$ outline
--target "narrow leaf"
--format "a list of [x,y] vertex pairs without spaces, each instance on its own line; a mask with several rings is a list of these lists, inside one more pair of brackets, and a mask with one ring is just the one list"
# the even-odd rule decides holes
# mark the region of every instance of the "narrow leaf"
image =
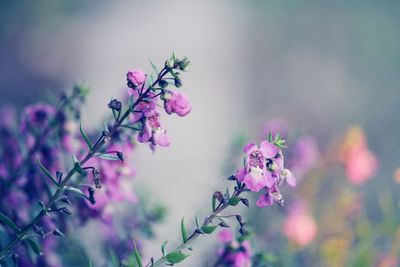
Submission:
[[196,227],[199,228],[199,223],[197,215],[196,214],[195,219]]
[[169,264],[170,263],[173,264],[181,262],[189,256],[191,256],[190,255],[179,252],[173,252],[166,255],[165,258]]
[[40,161],[38,158],[36,161],[42,171],[54,184],[58,186],[59,185],[55,177],[51,174],[49,170],[48,171]]
[[17,233],[19,233],[21,230],[11,219],[4,214],[0,212],[0,221],[7,225],[11,228]]
[[38,255],[40,256],[44,254],[43,253],[38,243],[34,240],[30,238],[27,238],[26,240],[29,245],[34,252]]
[[209,234],[213,233],[218,226],[216,225],[209,225],[205,226],[202,226],[201,229],[204,233]]
[[161,247],[162,255],[165,256],[165,251],[166,245],[168,242],[169,241],[165,241],[162,245]]
[[120,159],[117,155],[105,153],[95,153],[94,156],[95,157],[107,160],[120,160]]
[[150,60],[150,63],[153,69],[153,70],[156,74],[160,73],[156,65]]
[[215,194],[213,194],[212,199],[212,211],[214,212],[216,209],[216,198]]
[[74,166],[74,170],[80,174],[83,174],[84,172],[81,166],[79,160],[75,157],[77,156],[73,156]]
[[234,206],[238,205],[238,204],[240,201],[242,199],[236,196],[234,196],[230,198],[229,201],[229,205]]
[[188,242],[187,241],[187,233],[184,223],[184,218],[182,218],[181,223],[181,231],[183,242],[184,243]]
[[86,143],[90,150],[91,151],[93,150],[93,146],[89,138],[85,132],[84,131],[82,127],[82,124],[80,124],[80,132]]
[[141,257],[138,250],[137,251],[137,247],[136,244],[134,240],[132,240],[134,252],[134,255],[137,263],[139,267],[142,267],[143,266]]

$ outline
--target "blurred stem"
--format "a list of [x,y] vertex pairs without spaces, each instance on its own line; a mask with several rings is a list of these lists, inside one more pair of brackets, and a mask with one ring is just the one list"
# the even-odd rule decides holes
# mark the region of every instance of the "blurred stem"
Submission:
[[[76,172],[75,168],[72,168],[57,188],[56,192],[54,194],[49,201],[30,223],[17,233],[16,237],[5,246],[0,253],[0,260],[4,258],[7,254],[7,253],[11,251],[14,246],[25,238],[28,232],[32,229],[34,225],[38,223],[42,217],[46,215],[51,209],[52,206],[61,195],[73,176]],[[154,87],[169,71],[164,67],[158,75],[157,79],[153,83],[152,85],[147,88],[145,92],[140,94],[140,95],[131,108],[127,110],[119,120],[116,120],[114,125],[108,134],[101,134],[95,145],[92,150],[88,152],[84,158],[79,162],[82,167],[87,161],[93,157],[95,153],[99,151],[104,145],[106,142],[106,137],[112,137],[115,132],[121,125],[135,107],[146,98],[152,87]]]
[[[208,226],[215,218],[219,216],[220,213],[230,206],[230,205],[227,201],[226,203],[220,202],[213,213],[205,219],[204,223],[199,227],[200,229],[205,226]],[[184,249],[186,248],[202,234],[201,232],[195,231],[199,229],[196,229],[188,238],[186,242],[184,244],[183,242],[179,245],[173,250],[166,254],[173,253],[179,253]],[[147,266],[154,267],[159,266],[166,263],[166,257],[164,256],[155,261],[152,265],[152,263],[147,264]],[[230,197],[237,197],[243,192],[245,188],[243,187],[236,187],[234,192],[232,196]]]

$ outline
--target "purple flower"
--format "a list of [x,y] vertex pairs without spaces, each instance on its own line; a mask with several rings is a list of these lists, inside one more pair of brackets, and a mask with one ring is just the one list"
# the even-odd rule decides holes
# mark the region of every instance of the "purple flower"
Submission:
[[165,147],[169,146],[170,142],[165,129],[162,128],[159,119],[159,113],[154,109],[147,109],[143,111],[144,117],[144,123],[142,129],[138,135],[137,140],[142,143],[149,142],[152,150],[154,151],[156,145],[159,145]]
[[133,86],[133,88],[139,87],[140,86],[144,84],[146,80],[146,74],[142,71],[138,69],[133,69],[129,71],[128,71],[127,75],[128,85],[130,82]]
[[247,144],[244,148],[244,152],[246,153],[245,166],[244,168],[239,170],[237,174],[239,181],[243,181],[248,189],[252,191],[257,192],[263,188],[274,183],[273,177],[266,167],[266,160],[274,157],[280,150],[273,144],[266,141],[261,142],[259,149],[254,143]]
[[40,103],[28,106],[24,109],[22,113],[21,124],[21,129],[23,132],[28,131],[35,131],[42,130],[48,126],[51,117],[55,115],[56,111],[55,107],[51,105]]
[[167,92],[164,96],[164,105],[165,111],[169,114],[175,113],[180,116],[182,117],[187,115],[191,110],[191,106],[189,101],[186,95],[182,93],[173,91],[167,91]]

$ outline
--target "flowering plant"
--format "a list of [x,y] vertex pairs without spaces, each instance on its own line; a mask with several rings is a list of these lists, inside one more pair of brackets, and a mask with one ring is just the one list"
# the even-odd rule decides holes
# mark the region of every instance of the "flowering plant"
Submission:
[[[107,104],[113,115],[100,132],[86,132],[81,122],[81,107],[88,92],[86,87],[76,86],[71,93],[63,94],[56,106],[41,103],[26,107],[22,112],[20,125],[16,125],[16,113],[11,109],[2,110],[4,119],[0,125],[1,158],[0,171],[0,199],[2,204],[0,212],[1,238],[0,264],[12,264],[20,266],[62,266],[67,261],[59,259],[56,252],[59,245],[54,236],[69,238],[75,228],[84,227],[94,221],[98,224],[107,243],[114,248],[121,247],[112,263],[116,265],[143,265],[139,250],[141,246],[133,241],[133,254],[128,245],[133,238],[132,233],[152,232],[150,225],[162,219],[165,208],[145,208],[144,201],[137,196],[129,185],[130,180],[135,174],[135,170],[128,162],[134,150],[135,141],[147,144],[154,153],[158,147],[168,147],[170,143],[167,131],[161,124],[162,108],[167,115],[175,114],[183,118],[191,112],[191,105],[186,95],[173,89],[182,87],[181,73],[187,69],[190,61],[186,58],[179,59],[173,55],[159,71],[154,64],[155,79],[138,69],[131,69],[126,75],[128,91],[123,100],[113,99]],[[257,207],[271,206],[276,201],[280,206],[285,203],[279,189],[286,181],[290,186],[296,186],[296,180],[290,171],[285,168],[282,150],[285,146],[285,139],[279,134],[269,134],[260,144],[250,143],[244,147],[245,164],[226,180],[233,182],[233,188],[225,192],[217,191],[212,194],[212,212],[200,223],[196,217],[193,231],[189,235],[183,218],[181,222],[182,243],[172,250],[167,249],[165,242],[162,246],[162,256],[157,260],[151,258],[147,266],[179,263],[189,256],[186,250],[193,250],[191,243],[200,236],[213,233],[216,229],[229,227],[226,218],[235,217],[238,223],[240,236],[245,237],[248,233],[245,222],[239,214],[223,214],[227,209],[241,203],[248,207],[250,201],[242,195],[246,192],[262,192],[256,202]],[[123,215],[124,234],[117,234],[115,216],[118,212],[114,203],[124,203],[143,208],[135,210],[135,216],[128,214]],[[223,261],[247,262],[248,242],[242,240],[239,246],[245,250],[236,254],[232,251],[222,252]]]

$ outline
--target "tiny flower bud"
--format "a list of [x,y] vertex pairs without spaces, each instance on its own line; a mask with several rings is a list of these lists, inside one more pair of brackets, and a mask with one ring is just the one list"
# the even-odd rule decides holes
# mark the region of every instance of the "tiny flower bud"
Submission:
[[246,207],[249,207],[249,200],[245,198],[242,198],[241,201]]
[[159,86],[164,89],[165,88],[168,86],[168,82],[164,80],[160,80],[158,83]]
[[113,99],[113,101],[112,99],[108,105],[109,108],[113,110],[120,111],[122,108],[122,103],[119,101],[115,99]]
[[60,231],[62,230],[56,229],[54,231],[53,229],[53,234],[57,236],[65,237],[64,233],[62,232]]
[[91,204],[94,205],[96,202],[94,195],[95,191],[92,187],[88,187],[89,197],[88,199]]
[[231,180],[232,181],[236,180],[236,176],[234,175],[232,175],[228,177],[227,180]]
[[178,88],[182,86],[182,81],[180,77],[179,73],[175,73],[174,82],[176,87]]
[[66,207],[64,207],[60,209],[61,212],[67,215],[72,215],[71,211]]
[[99,169],[95,168],[93,170],[94,180],[95,186],[98,190],[99,189],[102,187],[101,182],[100,172]]
[[225,228],[229,228],[230,226],[223,221],[219,223],[219,226]]
[[243,223],[243,221],[241,215],[236,215],[236,219],[241,226]]
[[214,193],[214,197],[219,201],[221,201],[223,199],[223,195],[222,192],[218,191],[217,191],[215,192]]

